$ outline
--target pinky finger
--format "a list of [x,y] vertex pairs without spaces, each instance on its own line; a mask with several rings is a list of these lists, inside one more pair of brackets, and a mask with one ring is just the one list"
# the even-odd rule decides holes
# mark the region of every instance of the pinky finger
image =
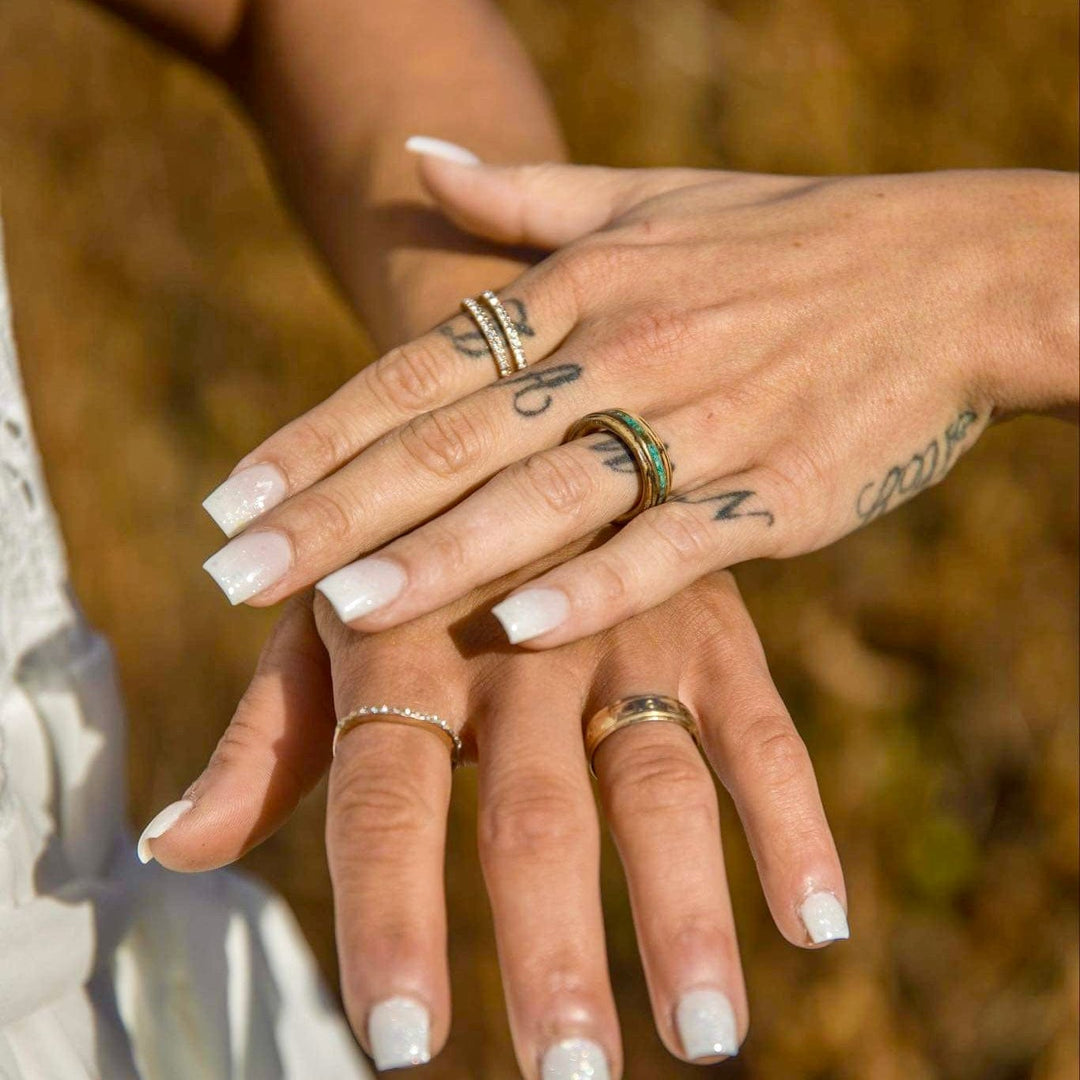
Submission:
[[511,643],[544,650],[603,631],[666,600],[706,574],[752,558],[772,555],[780,549],[783,530],[775,507],[765,492],[754,487],[752,474],[741,474],[690,492],[638,516],[607,543],[564,564],[508,596],[493,609]]

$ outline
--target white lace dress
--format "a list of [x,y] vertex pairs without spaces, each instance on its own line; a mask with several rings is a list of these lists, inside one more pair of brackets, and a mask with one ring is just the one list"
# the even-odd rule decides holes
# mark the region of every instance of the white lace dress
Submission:
[[46,492],[17,371],[0,243],[0,1076],[5,1080],[127,1080],[134,1077],[191,1080],[206,1078],[357,1080],[371,1076],[342,1018],[325,992],[308,950],[285,904],[243,875],[226,872],[187,876],[139,864],[127,826],[124,790],[124,720],[109,647],[83,620],[67,586],[63,551]]

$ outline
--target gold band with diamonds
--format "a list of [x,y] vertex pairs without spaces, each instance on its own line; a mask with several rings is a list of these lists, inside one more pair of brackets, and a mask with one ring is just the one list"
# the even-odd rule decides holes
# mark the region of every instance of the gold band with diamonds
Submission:
[[642,512],[666,501],[670,494],[672,473],[672,466],[664,443],[643,418],[618,408],[586,415],[572,425],[565,437],[564,443],[591,433],[604,432],[613,436],[626,448],[637,468],[641,482],[639,498],[629,511],[615,520],[619,523],[626,522]]
[[492,312],[504,336],[512,357],[514,370],[519,372],[525,369],[528,365],[524,350],[517,327],[499,298],[494,292],[488,290],[481,294],[481,299]]
[[603,741],[616,731],[626,727],[642,723],[655,722],[674,723],[684,728],[700,747],[700,737],[697,723],[690,711],[676,698],[658,694],[627,697],[601,709],[591,717],[586,726],[585,737],[586,752],[591,772],[596,776],[594,764],[596,752]]
[[355,709],[337,721],[332,744],[332,753],[336,755],[337,746],[342,736],[355,727],[363,724],[381,721],[419,728],[437,735],[447,746],[450,752],[452,766],[456,767],[462,761],[463,747],[460,737],[448,723],[437,715],[405,707],[380,705],[376,706],[363,706]]
[[501,331],[481,305],[474,298],[465,298],[462,302],[462,308],[473,320],[487,344],[495,363],[499,379],[506,378],[514,373]]

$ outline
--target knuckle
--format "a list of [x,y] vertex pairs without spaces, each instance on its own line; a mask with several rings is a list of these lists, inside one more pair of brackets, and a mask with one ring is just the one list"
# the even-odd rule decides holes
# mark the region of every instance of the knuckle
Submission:
[[428,526],[422,533],[423,540],[422,557],[425,562],[436,568],[437,575],[444,580],[460,581],[474,562],[463,536],[455,529],[434,524]]
[[598,292],[607,292],[613,281],[621,280],[627,272],[632,259],[637,253],[633,245],[614,243],[606,236],[599,239],[580,241],[570,247],[558,260],[569,288],[577,303],[577,310],[586,310],[594,304]]
[[691,335],[693,328],[691,318],[682,310],[657,307],[646,307],[636,312],[624,323],[621,333],[621,344],[624,349],[631,349],[646,359],[658,363],[665,363],[675,354]]
[[520,465],[521,480],[527,497],[538,497],[546,507],[558,516],[576,517],[596,499],[598,485],[595,473],[576,457],[568,453],[539,453],[531,456]]
[[400,438],[403,449],[421,468],[438,477],[445,479],[468,473],[484,458],[490,449],[491,439],[490,429],[466,410],[457,406],[448,406],[415,418],[402,428]]
[[305,494],[295,511],[300,523],[290,522],[294,536],[302,536],[308,544],[314,541],[317,545],[338,548],[349,544],[355,533],[355,518],[349,503],[337,495],[316,487]]
[[761,780],[773,791],[788,787],[813,769],[805,744],[786,715],[767,714],[753,720],[746,728],[739,740],[741,757],[750,775]]
[[633,737],[633,733],[625,737],[608,795],[609,811],[613,820],[628,820],[633,817],[666,818],[677,815],[682,829],[689,834],[716,827],[718,811],[715,788],[695,749]]
[[602,555],[592,563],[588,570],[590,590],[595,604],[613,616],[623,613],[630,609],[636,594],[630,566],[610,556]]
[[670,561],[680,566],[687,564],[699,565],[710,562],[715,553],[716,530],[712,521],[692,507],[672,503],[665,506],[660,512],[643,514],[639,519],[642,529],[650,530],[650,541],[670,556]]
[[591,825],[572,809],[578,801],[568,795],[563,785],[544,778],[529,778],[525,782],[509,783],[487,800],[479,816],[479,845],[483,861],[522,861],[540,858],[561,858],[595,832],[595,821]]
[[303,461],[306,471],[329,472],[353,455],[355,449],[350,434],[328,410],[322,410],[319,416],[304,416],[293,421],[277,436],[262,448],[268,456],[283,464],[283,470],[288,476],[287,462]]
[[437,809],[418,784],[401,783],[400,774],[377,768],[364,756],[351,768],[345,764],[333,787],[331,806],[327,821],[330,838],[352,845],[361,843],[368,852],[387,850],[391,851],[431,823],[439,821]]
[[424,339],[419,339],[396,348],[371,368],[371,376],[380,394],[399,412],[410,414],[426,412],[440,404],[446,396],[449,361]]

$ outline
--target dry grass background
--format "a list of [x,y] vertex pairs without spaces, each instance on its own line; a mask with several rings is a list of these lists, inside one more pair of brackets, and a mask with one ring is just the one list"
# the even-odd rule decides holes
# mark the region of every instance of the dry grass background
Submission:
[[[1022,421],[988,434],[945,485],[834,549],[786,564],[752,565],[739,574],[781,687],[813,752],[848,877],[855,939],[824,954],[802,954],[783,943],[769,922],[747,852],[727,812],[729,860],[755,1019],[743,1057],[723,1069],[730,1078],[1056,1079],[1077,1075],[1077,433],[1053,422]],[[273,614],[230,610],[198,566],[219,540],[197,502],[256,439],[328,392],[370,356],[366,344],[272,193],[251,137],[215,85],[82,2],[7,0],[0,7],[0,169],[16,315],[28,386],[79,589],[93,620],[115,640],[130,706],[131,806],[138,822],[178,794],[202,764],[243,686]],[[687,163],[762,170],[828,172],[1023,165],[1076,169],[1077,10],[1071,0],[623,0],[509,0],[506,7],[546,73],[578,159],[632,165]],[[514,1077],[488,917],[471,838],[474,788],[467,776],[457,787],[449,868],[456,1021],[448,1051],[418,1077]],[[288,895],[329,974],[333,972],[330,899],[322,852],[320,798],[313,798],[286,830],[246,862]],[[619,873],[609,852],[605,869],[611,953],[632,1080],[700,1075],[665,1056],[652,1030]]]

